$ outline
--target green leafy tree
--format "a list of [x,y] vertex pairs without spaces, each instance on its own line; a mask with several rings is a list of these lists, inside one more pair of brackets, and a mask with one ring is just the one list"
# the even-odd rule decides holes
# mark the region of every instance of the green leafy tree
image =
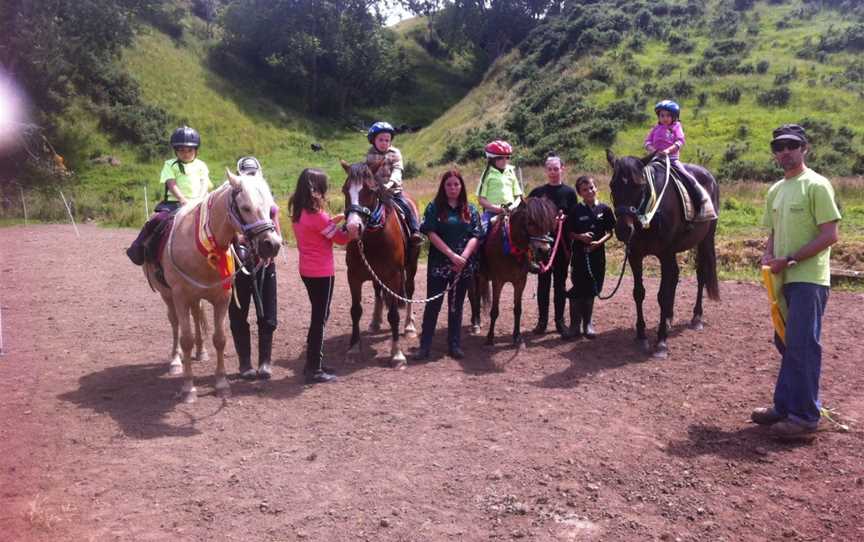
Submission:
[[364,0],[237,0],[228,6],[222,16],[224,35],[220,50],[251,64],[267,78],[289,94],[300,97],[308,109],[323,113],[339,113],[355,105],[384,103],[393,93],[410,88],[411,80],[404,52],[397,47],[394,34],[384,27],[375,2]]

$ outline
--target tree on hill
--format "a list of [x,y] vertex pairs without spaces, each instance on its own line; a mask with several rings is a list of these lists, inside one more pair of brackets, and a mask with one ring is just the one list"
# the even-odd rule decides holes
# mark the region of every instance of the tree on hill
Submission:
[[131,45],[137,17],[162,9],[163,1],[142,2],[135,0],[6,0],[0,4],[0,69],[17,81],[26,91],[32,106],[33,119],[42,129],[42,135],[52,142],[73,169],[79,164],[82,143],[75,134],[64,132],[61,125],[62,115],[76,99],[83,99],[99,117],[104,128],[124,139],[137,143],[146,155],[153,150],[155,145],[162,144],[167,116],[162,110],[142,103],[138,84],[123,70],[118,61],[123,47]]
[[222,17],[224,35],[220,48],[221,53],[234,56],[242,62],[253,66],[269,80],[290,94],[301,97],[308,109],[321,113],[340,113],[356,105],[384,103],[394,93],[409,88],[411,79],[404,53],[397,45],[393,33],[383,27],[383,19],[375,10],[377,3],[370,0],[238,0],[227,7]]

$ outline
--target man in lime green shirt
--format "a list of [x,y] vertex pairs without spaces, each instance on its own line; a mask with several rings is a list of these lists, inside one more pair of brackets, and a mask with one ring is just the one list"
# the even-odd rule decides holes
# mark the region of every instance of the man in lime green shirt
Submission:
[[750,416],[755,423],[771,426],[771,434],[784,439],[811,438],[819,423],[821,409],[818,392],[821,369],[821,326],[830,288],[830,248],[838,239],[838,223],[841,217],[830,181],[807,167],[804,162],[809,146],[805,131],[800,125],[782,125],[774,131],[771,149],[775,159],[784,171],[784,177],[768,190],[763,224],[770,231],[762,264],[770,267],[776,281],[782,283],[782,299],[786,306],[786,343],[775,334],[775,343],[783,358],[775,389],[773,407],[756,408]]

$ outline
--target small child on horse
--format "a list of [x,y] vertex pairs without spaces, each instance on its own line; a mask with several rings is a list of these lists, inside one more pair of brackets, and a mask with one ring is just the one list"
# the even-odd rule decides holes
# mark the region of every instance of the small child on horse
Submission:
[[176,159],[165,160],[159,180],[165,187],[163,200],[154,208],[154,213],[146,223],[133,243],[126,251],[127,255],[134,264],[139,265],[156,258],[154,252],[157,247],[152,246],[151,239],[158,227],[171,217],[177,210],[189,202],[202,199],[212,187],[207,165],[197,157],[201,142],[199,133],[191,127],[183,126],[174,131],[170,138],[170,144],[174,151]]
[[411,244],[416,245],[422,244],[423,238],[419,231],[419,224],[411,203],[407,201],[403,193],[402,180],[404,166],[401,153],[398,148],[391,145],[395,135],[395,129],[390,123],[379,121],[372,124],[367,133],[367,139],[371,145],[366,157],[366,163],[371,166],[387,162],[388,168],[380,168],[376,171],[384,172],[389,171],[389,177],[384,179],[378,179],[380,184],[390,192],[393,201],[401,212],[408,228]]
[[655,106],[655,112],[658,118],[658,122],[647,135],[644,142],[644,147],[648,152],[668,155],[671,165],[679,174],[679,178],[685,186],[694,206],[694,221],[710,221],[716,219],[717,215],[709,194],[683,165],[680,161],[680,151],[685,143],[685,137],[682,125],[679,119],[680,115],[680,106],[675,102],[669,99],[658,102]]
[[481,177],[477,191],[478,201],[484,211],[481,218],[484,232],[488,232],[490,223],[495,216],[503,212],[505,206],[516,207],[520,201],[523,191],[513,166],[508,164],[512,151],[511,145],[504,140],[495,140],[486,145],[485,152],[487,159],[487,165]]

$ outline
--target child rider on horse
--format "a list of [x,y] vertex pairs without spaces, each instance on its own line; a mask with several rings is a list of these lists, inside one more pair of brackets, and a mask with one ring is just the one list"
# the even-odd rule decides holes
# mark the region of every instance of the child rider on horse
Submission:
[[[271,359],[273,335],[277,325],[277,283],[275,262],[271,259],[262,261],[252,250],[242,235],[236,235],[234,242],[234,248],[241,265],[246,269],[236,273],[233,286],[235,295],[229,305],[228,313],[232,337],[239,361],[239,375],[245,380],[253,380],[257,378],[268,380],[272,377]],[[254,302],[257,318],[258,342],[258,370],[253,369],[251,361],[251,340],[250,327],[247,320],[251,298]],[[237,161],[237,174],[242,175],[262,175],[262,169],[259,161],[253,156],[244,156]],[[275,223],[277,232],[281,233],[278,207],[274,204],[270,211],[270,217]]]
[[706,222],[716,219],[717,215],[709,194],[685,168],[680,161],[680,151],[685,143],[685,137],[682,125],[679,119],[680,115],[680,106],[675,102],[669,99],[658,102],[655,106],[655,112],[658,118],[658,122],[647,135],[644,142],[644,147],[648,152],[668,155],[671,167],[675,168],[685,186],[694,206],[694,222]]
[[419,231],[419,224],[411,203],[405,199],[402,186],[402,178],[404,166],[401,153],[398,148],[391,145],[395,135],[395,129],[390,123],[379,121],[372,124],[367,133],[367,139],[371,145],[366,157],[366,163],[371,166],[386,163],[390,166],[379,171],[385,171],[389,168],[390,174],[388,179],[378,179],[382,186],[388,190],[392,196],[392,200],[402,212],[409,231],[411,244],[416,246],[422,244],[423,238]]
[[203,198],[212,186],[209,176],[209,170],[205,163],[197,157],[201,142],[199,133],[191,127],[183,126],[176,129],[169,138],[176,157],[165,161],[160,176],[160,184],[166,185],[163,200],[154,208],[154,213],[146,223],[133,243],[127,250],[127,255],[134,264],[139,265],[156,256],[148,253],[149,241],[157,226],[166,220],[179,208],[190,202],[194,202]]
[[508,164],[512,151],[511,145],[504,140],[495,140],[486,145],[484,150],[488,161],[477,190],[478,202],[483,209],[482,222],[484,232],[488,232],[489,225],[493,217],[503,212],[505,206],[517,207],[523,191],[513,166]]

